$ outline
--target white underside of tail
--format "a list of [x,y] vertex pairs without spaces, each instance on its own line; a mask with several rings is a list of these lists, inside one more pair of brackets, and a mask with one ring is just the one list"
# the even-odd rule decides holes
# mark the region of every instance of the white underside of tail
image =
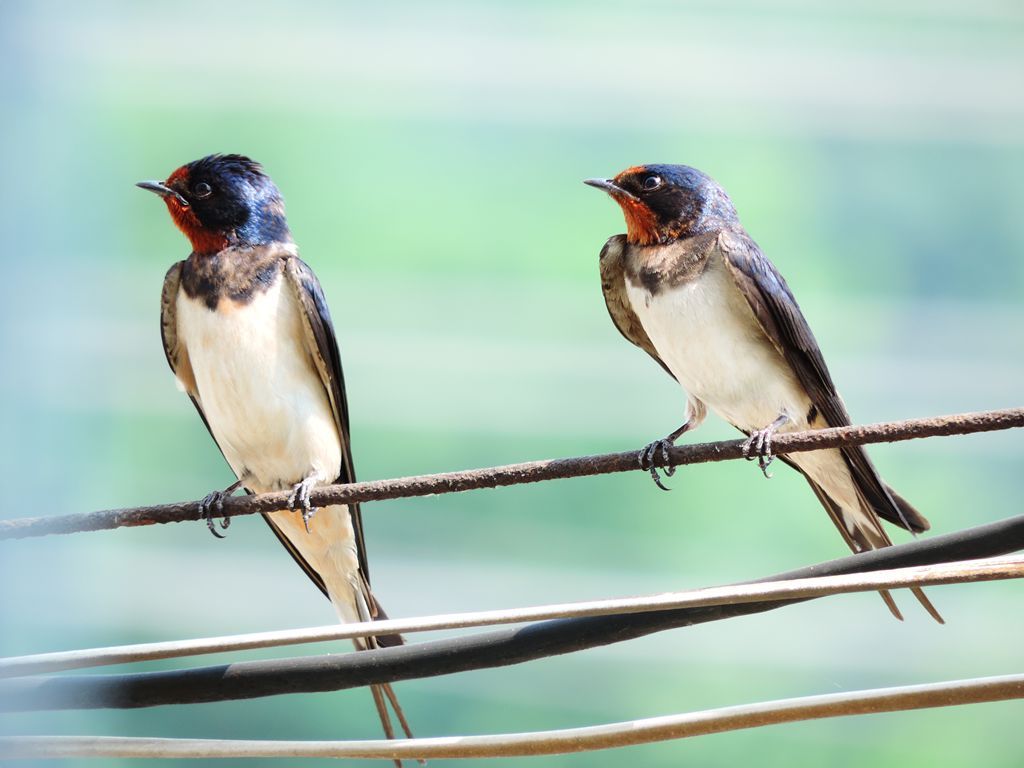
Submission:
[[363,593],[356,544],[350,515],[347,506],[334,506],[319,509],[310,521],[310,533],[306,532],[301,515],[293,511],[282,511],[269,514],[273,522],[289,540],[307,562],[323,579],[331,602],[340,621],[349,623],[369,620],[370,616]]

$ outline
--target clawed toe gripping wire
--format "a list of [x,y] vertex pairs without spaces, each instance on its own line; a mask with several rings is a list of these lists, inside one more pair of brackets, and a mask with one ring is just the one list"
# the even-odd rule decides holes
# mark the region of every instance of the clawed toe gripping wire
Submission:
[[[309,490],[307,500],[312,508],[509,486],[557,479],[636,471],[639,457],[635,450],[609,454],[529,462],[495,467],[337,485],[321,485]],[[838,447],[1001,430],[1024,426],[1024,408],[1019,408],[865,425],[775,434],[767,444],[772,456]],[[197,501],[184,502],[56,516],[0,520],[0,540],[196,520]],[[740,440],[669,447],[653,443],[665,464],[665,475],[671,475],[676,466],[744,458],[744,441]],[[299,500],[294,491],[225,498],[216,513],[227,517],[295,509]]]
[[[995,523],[847,557],[746,584],[606,602],[614,605],[575,604],[485,612],[471,620],[469,614],[378,622],[224,639],[212,638],[137,646],[0,659],[0,699],[0,711],[153,706],[347,688],[502,666],[636,638],[654,632],[762,612],[816,597],[844,592],[1024,577],[1024,559],[978,561],[1024,548],[1024,515]],[[554,754],[627,745],[804,719],[1024,697],[1024,674],[868,691],[856,691],[563,731],[385,742],[296,742],[36,736],[0,737],[0,757],[382,757],[387,758],[468,757]],[[561,478],[635,471],[639,454],[627,452],[344,485],[318,486],[303,481],[290,491],[233,498],[234,487],[197,501],[70,515],[0,521],[0,540],[197,519],[195,506],[215,536],[214,518],[223,515],[222,530],[233,516],[299,508],[307,525],[314,507],[498,487]],[[640,453],[641,466],[663,487],[653,465],[656,458],[668,477],[678,465],[758,456],[763,472],[775,455],[852,445],[1024,427],[1024,408],[776,435],[772,424],[745,440],[672,447],[670,440],[655,441]],[[247,662],[226,679],[223,666],[153,673],[114,675],[32,675],[103,664],[226,651],[225,639],[234,650],[391,632],[521,623],[532,620],[528,633],[517,627],[349,654]]]

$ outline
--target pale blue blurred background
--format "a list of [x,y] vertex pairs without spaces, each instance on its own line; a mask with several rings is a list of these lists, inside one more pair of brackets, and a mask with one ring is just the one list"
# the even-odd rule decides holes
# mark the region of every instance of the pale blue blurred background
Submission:
[[[637,447],[679,425],[684,399],[670,379],[612,328],[599,293],[597,250],[623,224],[615,205],[579,181],[643,162],[687,162],[712,174],[729,189],[747,227],[787,277],[808,316],[855,418],[861,422],[1021,405],[1024,386],[1024,12],[1018,2],[728,2],[328,3],[7,2],[0,6],[0,222],[3,234],[0,339],[5,517],[64,513],[196,498],[231,481],[228,470],[165,366],[156,323],[162,274],[189,250],[159,202],[132,185],[210,152],[244,152],[262,161],[282,190],[301,253],[320,275],[334,314],[347,374],[358,476],[369,479]],[[844,554],[844,546],[802,479],[782,467],[766,482],[752,465],[733,463],[682,469],[664,495],[641,473],[366,506],[374,587],[394,617],[624,595],[742,580]],[[932,590],[949,624],[938,628],[903,594],[907,622],[893,622],[875,595],[848,596],[513,668],[405,683],[397,687],[419,736],[578,726],[773,698],[1020,671],[1021,585],[999,583]],[[2,655],[329,623],[334,613],[257,519],[238,519],[223,542],[193,524],[0,543]],[[977,707],[816,722],[589,755],[507,761],[513,765],[1020,766],[1020,702]],[[378,725],[365,690],[183,708],[3,716],[2,732],[319,739],[377,737]],[[871,450],[886,478],[946,532],[1020,512],[1022,439],[1010,433],[906,443]],[[692,441],[736,436],[713,417]]]

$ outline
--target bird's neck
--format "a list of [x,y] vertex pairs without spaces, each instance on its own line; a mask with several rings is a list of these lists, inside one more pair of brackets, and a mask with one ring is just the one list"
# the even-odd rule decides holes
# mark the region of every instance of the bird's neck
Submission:
[[293,243],[280,198],[271,198],[254,206],[244,222],[232,228],[222,229],[209,228],[200,221],[191,207],[169,206],[177,227],[188,237],[195,255],[212,256],[230,248],[249,249],[258,247],[287,246]]
[[652,294],[698,279],[704,271],[719,236],[719,229],[650,246],[628,244],[625,253],[625,271],[630,280],[635,284],[643,286]]
[[202,301],[209,309],[216,310],[224,299],[239,305],[244,305],[273,286],[280,277],[285,259],[296,255],[295,245],[289,242],[249,247],[230,246],[214,253],[193,252],[183,265],[181,277],[181,286],[186,295],[190,298]]
[[275,196],[267,199],[254,206],[245,222],[230,233],[229,244],[238,247],[246,247],[269,246],[277,244],[286,245],[293,242],[284,211],[283,203],[280,198]]

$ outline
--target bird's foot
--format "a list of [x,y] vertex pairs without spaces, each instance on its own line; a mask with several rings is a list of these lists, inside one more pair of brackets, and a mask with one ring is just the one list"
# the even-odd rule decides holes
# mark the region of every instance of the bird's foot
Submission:
[[747,440],[742,445],[742,456],[749,461],[757,459],[760,469],[766,478],[771,478],[768,468],[775,459],[771,449],[772,439],[776,431],[789,421],[789,417],[783,414],[765,428],[752,431]]
[[[214,518],[222,515],[224,500],[232,495],[241,485],[241,481],[237,481],[223,491],[213,491],[202,499],[199,503],[199,512],[200,518],[205,520],[209,530],[216,538],[225,538],[225,536],[217,531]],[[219,524],[221,529],[226,530],[229,526],[231,521],[230,517],[223,517]]]
[[301,512],[304,525],[307,533],[310,533],[309,521],[314,517],[317,510],[311,505],[310,496],[311,491],[315,486],[317,482],[315,476],[310,476],[293,486],[293,490],[289,500],[289,506],[290,508]]
[[664,491],[671,490],[662,483],[661,476],[656,465],[656,458],[660,457],[665,475],[669,477],[673,476],[676,470],[674,466],[669,465],[669,449],[673,447],[674,441],[671,436],[652,442],[639,452],[638,459],[639,466],[643,469],[649,471],[655,484]]

